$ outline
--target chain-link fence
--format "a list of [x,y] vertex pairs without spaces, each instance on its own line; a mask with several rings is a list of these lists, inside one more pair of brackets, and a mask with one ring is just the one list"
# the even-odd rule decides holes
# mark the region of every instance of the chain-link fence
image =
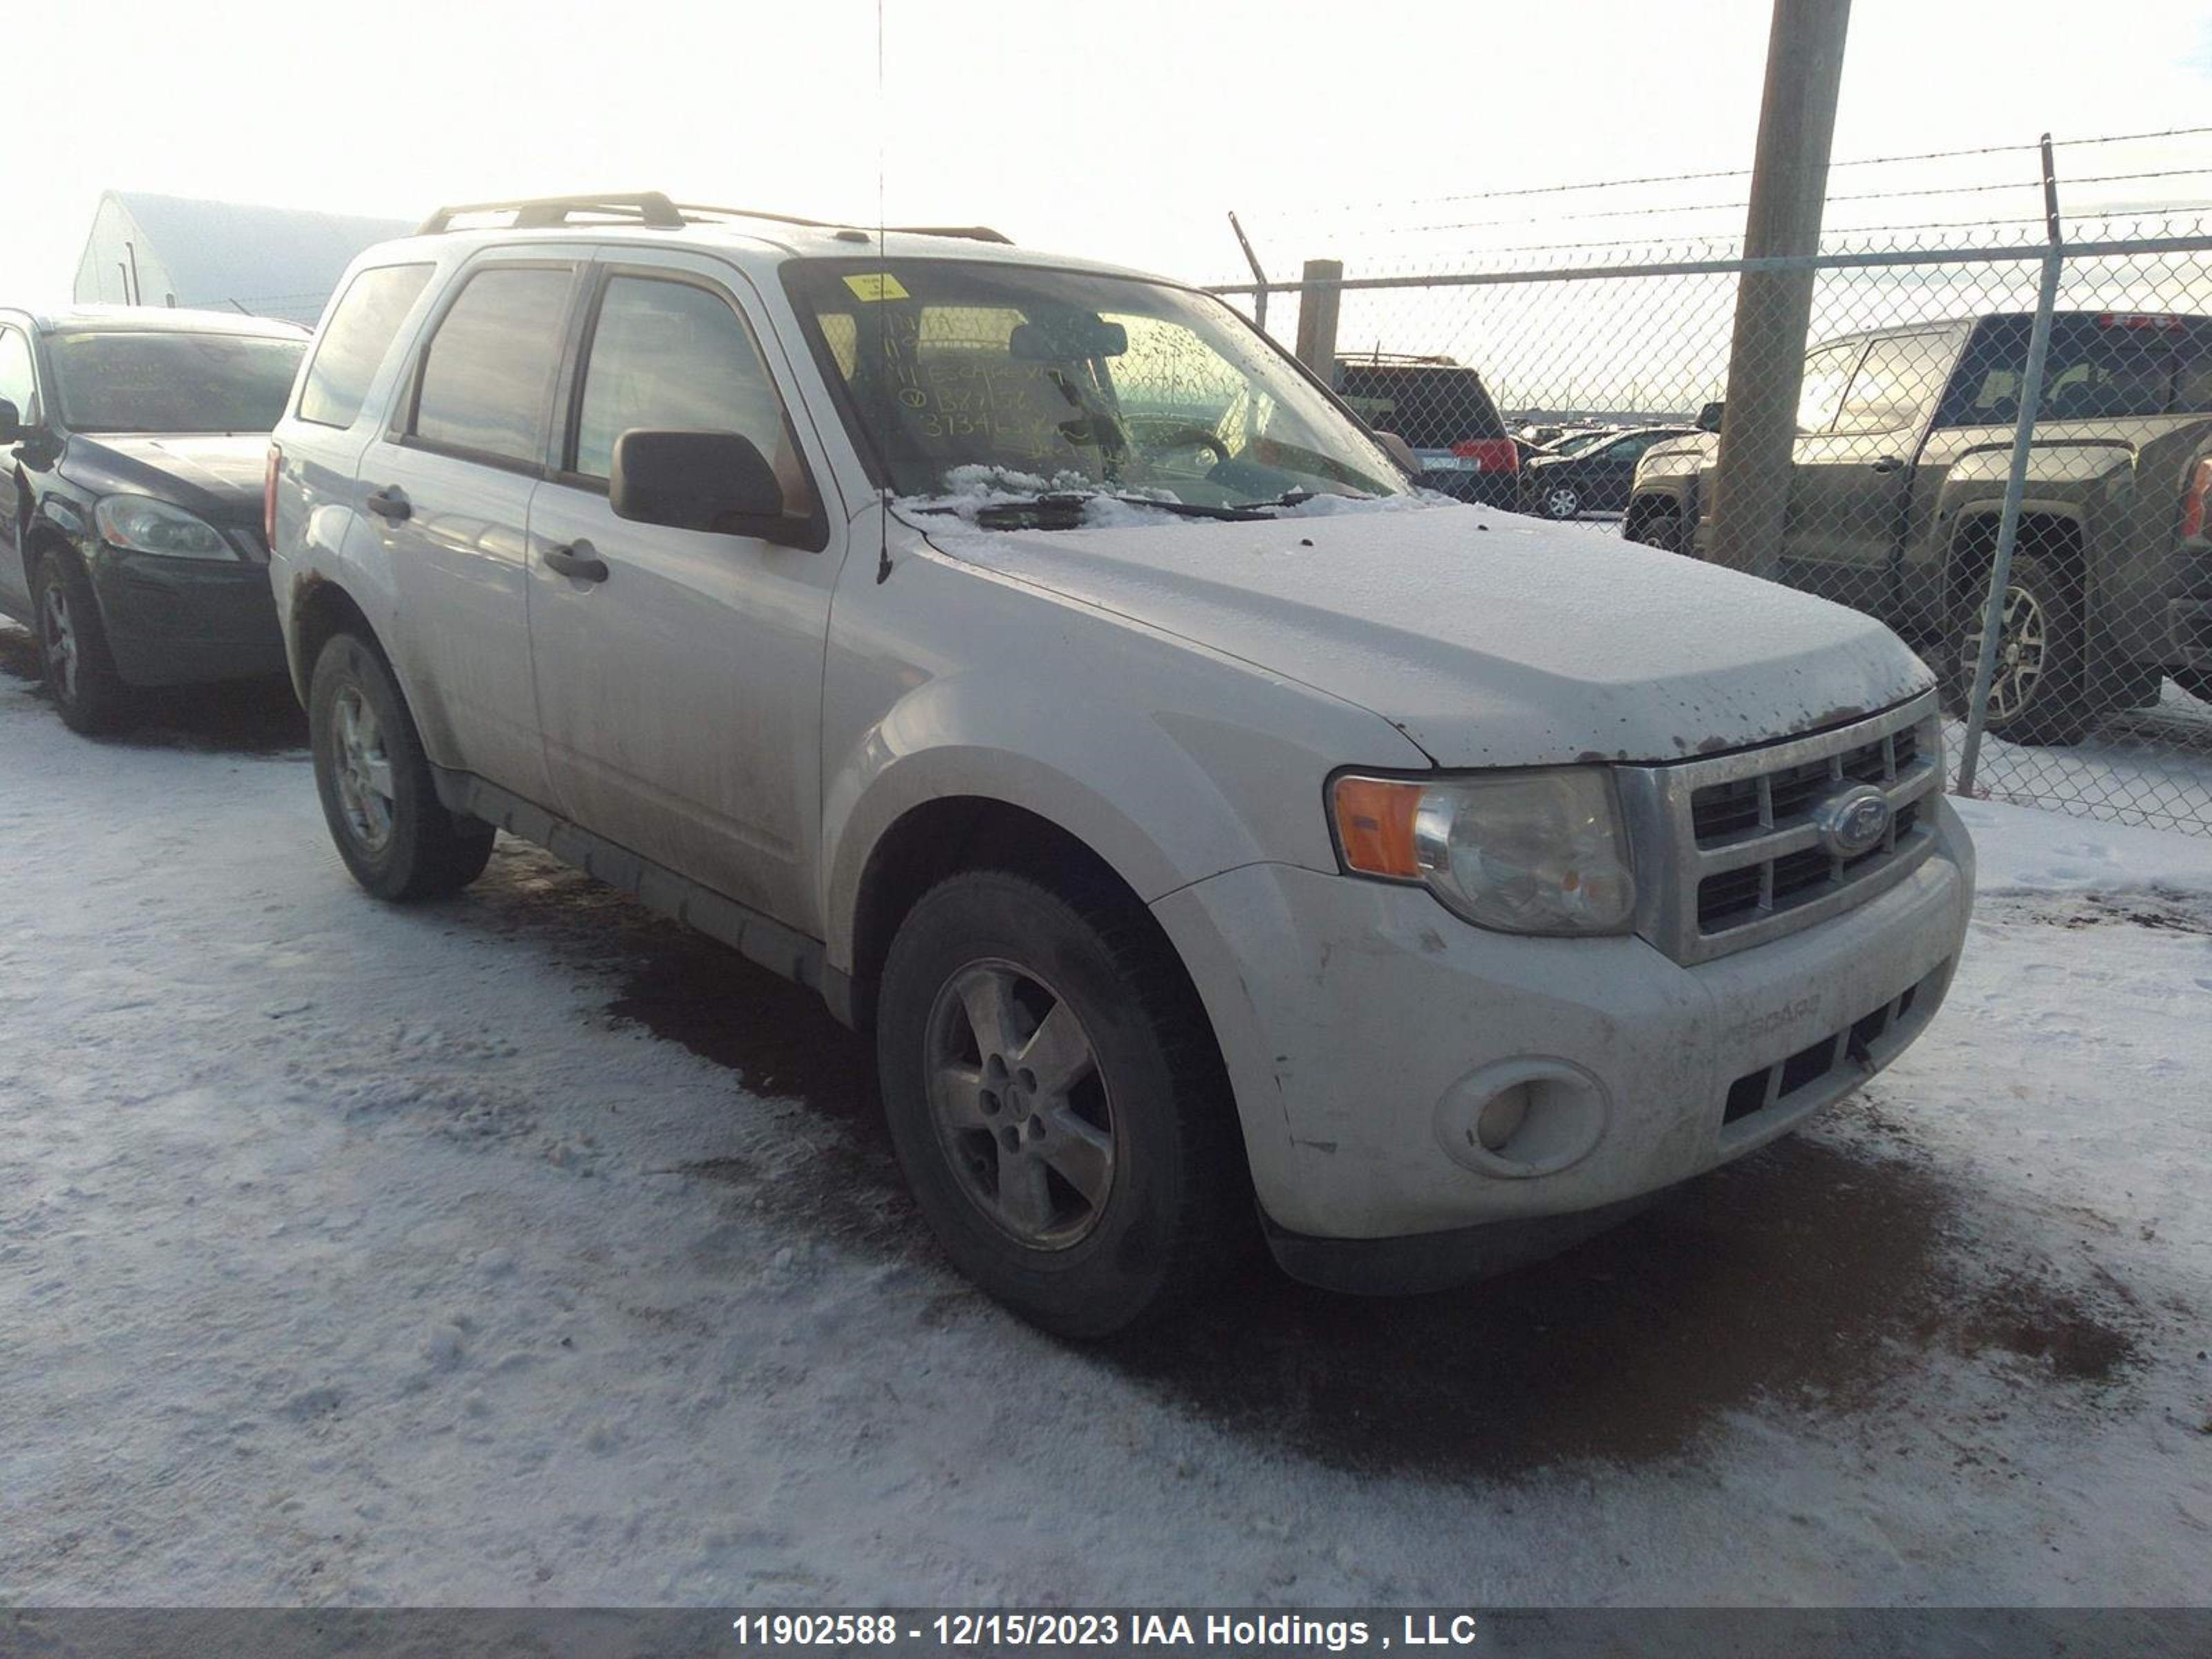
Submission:
[[[1784,261],[1708,256],[1694,248],[1448,272],[1347,265],[1343,278],[1218,289],[1306,352],[1374,426],[1404,438],[1431,486],[1468,501],[1586,524],[1683,555],[1731,562],[1879,617],[1920,649],[1946,685],[1954,781],[1977,794],[2212,836],[2212,233],[2103,224],[2057,246],[1960,246],[1887,238]],[[1811,283],[1809,350],[1778,362],[1742,344],[1729,378],[1740,287]]]

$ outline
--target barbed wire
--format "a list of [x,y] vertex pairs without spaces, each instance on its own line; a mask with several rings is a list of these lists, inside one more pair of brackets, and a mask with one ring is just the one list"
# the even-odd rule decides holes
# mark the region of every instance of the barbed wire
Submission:
[[[1340,210],[1346,208],[1438,205],[1455,203],[1532,198],[1658,185],[1751,177],[1751,168],[1738,167],[1611,179],[1580,180],[1425,197],[1389,198],[1311,206],[1309,212]],[[2034,153],[2039,146],[2032,143],[2014,143],[1832,161],[1830,170],[1920,163],[1929,161]],[[2054,140],[2053,148],[2075,148],[2212,134],[2212,125]],[[1848,199],[1872,199],[1882,195],[1942,194],[1944,190],[1874,192]],[[2001,185],[1961,187],[1965,190],[2008,187]],[[2086,178],[2071,183],[2106,181]],[[2028,186],[2039,185],[2039,179],[2029,179]],[[2179,169],[2184,172],[2202,172],[2209,169]]]

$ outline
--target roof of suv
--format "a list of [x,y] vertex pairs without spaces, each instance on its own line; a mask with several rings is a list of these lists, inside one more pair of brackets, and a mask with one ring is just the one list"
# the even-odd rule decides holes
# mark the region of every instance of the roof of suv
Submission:
[[217,333],[301,339],[308,332],[299,324],[241,313],[171,307],[88,305],[48,309],[0,308],[0,314],[10,314],[42,334],[94,326],[103,331],[178,333]]
[[[677,204],[659,195],[569,198],[440,208],[413,236],[379,245],[379,250],[441,251],[459,243],[487,246],[551,242],[661,247],[702,246],[739,256],[744,262],[773,265],[792,258],[939,258],[1036,266],[1155,281],[1173,281],[1148,272],[1088,259],[1021,248],[984,228],[885,228],[881,243],[875,228],[814,222],[770,213]],[[453,225],[453,218],[511,211],[515,222],[507,224]]]

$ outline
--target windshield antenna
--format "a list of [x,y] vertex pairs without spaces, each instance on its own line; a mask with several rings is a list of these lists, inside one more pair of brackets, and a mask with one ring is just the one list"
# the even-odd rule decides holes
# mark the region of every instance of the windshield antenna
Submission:
[[[878,368],[879,433],[884,449],[885,479],[879,490],[879,545],[876,584],[882,585],[890,574],[891,565],[888,550],[888,529],[892,500],[888,471],[888,437],[891,416],[889,389],[890,335],[884,319],[878,318],[878,331],[883,357]],[[878,251],[887,283],[888,254],[884,204],[886,110],[884,101],[884,0],[876,0],[876,56],[878,117]]]

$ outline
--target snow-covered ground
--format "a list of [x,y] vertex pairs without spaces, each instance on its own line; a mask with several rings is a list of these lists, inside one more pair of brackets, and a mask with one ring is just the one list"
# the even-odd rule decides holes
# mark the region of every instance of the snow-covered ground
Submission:
[[1339,1301],[1261,1275],[1168,1329],[1098,1352],[1061,1347],[1013,1322],[939,1265],[902,1194],[866,1103],[858,1048],[813,1003],[514,843],[459,900],[395,912],[357,893],[329,850],[289,711],[216,697],[133,743],[75,738],[17,678],[0,678],[0,1603],[774,1601],[2198,1602],[2212,1553],[2212,844],[1975,802],[1986,892],[1951,1006],[1918,1048],[1855,1103],[1568,1257],[1458,1294],[1401,1303]]
[[[1997,800],[2041,806],[2069,815],[2212,836],[2212,708],[2167,679],[2154,706],[2107,714],[2080,744],[2051,748],[2014,744],[1994,738],[1984,740],[1977,793]],[[1948,750],[1956,766],[1963,726],[1952,720]]]

